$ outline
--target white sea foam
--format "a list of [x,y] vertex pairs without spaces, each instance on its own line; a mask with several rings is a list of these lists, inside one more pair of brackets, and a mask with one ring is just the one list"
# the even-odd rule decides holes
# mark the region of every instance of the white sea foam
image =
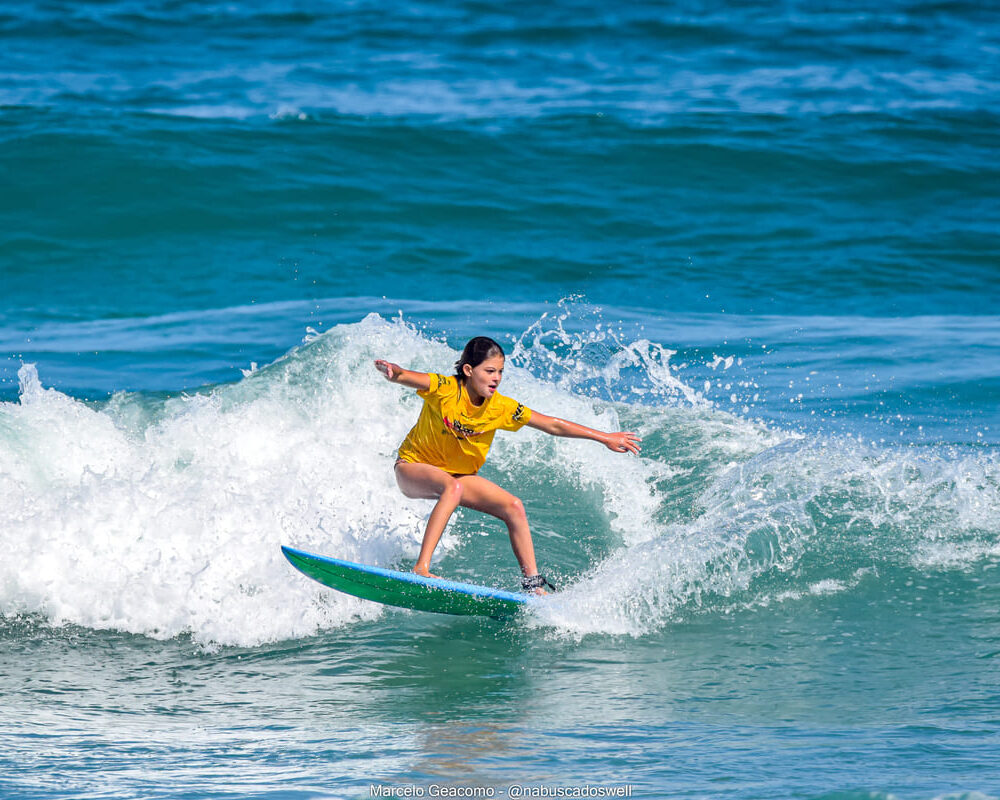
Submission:
[[444,346],[423,340],[407,328],[373,321],[350,327],[232,385],[201,395],[177,397],[154,409],[136,407],[149,400],[118,398],[101,411],[42,386],[33,367],[22,367],[20,404],[4,404],[0,413],[0,505],[6,557],[0,569],[2,613],[37,612],[54,621],[168,637],[188,631],[202,641],[245,643],[302,635],[358,617],[376,616],[379,609],[343,596],[334,597],[289,570],[277,547],[284,542],[367,562],[388,563],[418,542],[424,508],[399,497],[391,476],[391,455],[411,420],[399,410],[414,405],[369,368],[373,354],[421,359]]
[[675,521],[651,519],[654,532],[646,541],[618,551],[540,609],[533,622],[576,636],[591,633],[642,635],[662,627],[682,612],[713,610],[717,612],[849,591],[866,577],[897,570],[922,572],[965,568],[1000,554],[1000,526],[989,511],[1000,506],[1000,465],[992,454],[940,452],[925,448],[873,449],[849,439],[815,441],[791,438],[780,445],[763,450],[727,471],[709,477],[698,501],[700,507],[690,519]]

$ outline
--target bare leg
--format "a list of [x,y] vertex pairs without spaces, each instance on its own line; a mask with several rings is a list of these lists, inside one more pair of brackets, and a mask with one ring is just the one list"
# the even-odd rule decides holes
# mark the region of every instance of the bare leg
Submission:
[[395,472],[398,485],[405,496],[415,499],[438,499],[428,520],[417,562],[413,569],[415,573],[425,576],[434,577],[429,571],[432,555],[450,518],[462,499],[463,488],[459,481],[447,472],[431,465],[399,461],[396,465]]
[[525,576],[534,575],[538,573],[530,530],[523,504],[518,498],[490,481],[477,475],[470,475],[457,478],[462,490],[459,503],[465,507],[489,514],[502,520],[507,526],[513,551]]

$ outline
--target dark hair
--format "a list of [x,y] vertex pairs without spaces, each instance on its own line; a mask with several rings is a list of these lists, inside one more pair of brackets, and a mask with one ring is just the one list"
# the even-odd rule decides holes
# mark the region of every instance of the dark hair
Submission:
[[499,343],[488,337],[479,336],[471,339],[467,342],[459,359],[455,364],[456,376],[459,381],[464,382],[465,378],[463,367],[467,364],[474,368],[478,366],[484,361],[498,355],[505,358],[505,354]]

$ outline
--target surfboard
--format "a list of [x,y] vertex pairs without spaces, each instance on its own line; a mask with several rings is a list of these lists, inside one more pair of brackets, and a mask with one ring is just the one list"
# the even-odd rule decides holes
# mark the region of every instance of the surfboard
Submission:
[[533,598],[527,595],[473,584],[420,576],[410,572],[404,572],[350,562],[282,546],[282,552],[293,566],[306,575],[324,585],[350,595],[388,605],[438,613],[504,618],[522,611]]

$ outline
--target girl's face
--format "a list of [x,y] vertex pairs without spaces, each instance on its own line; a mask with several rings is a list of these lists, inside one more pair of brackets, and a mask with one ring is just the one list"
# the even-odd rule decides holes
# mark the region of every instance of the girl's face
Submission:
[[478,397],[487,400],[492,396],[501,382],[504,366],[504,356],[497,355],[487,359],[474,368],[467,364],[463,366],[463,371],[466,377],[466,389],[474,400]]

